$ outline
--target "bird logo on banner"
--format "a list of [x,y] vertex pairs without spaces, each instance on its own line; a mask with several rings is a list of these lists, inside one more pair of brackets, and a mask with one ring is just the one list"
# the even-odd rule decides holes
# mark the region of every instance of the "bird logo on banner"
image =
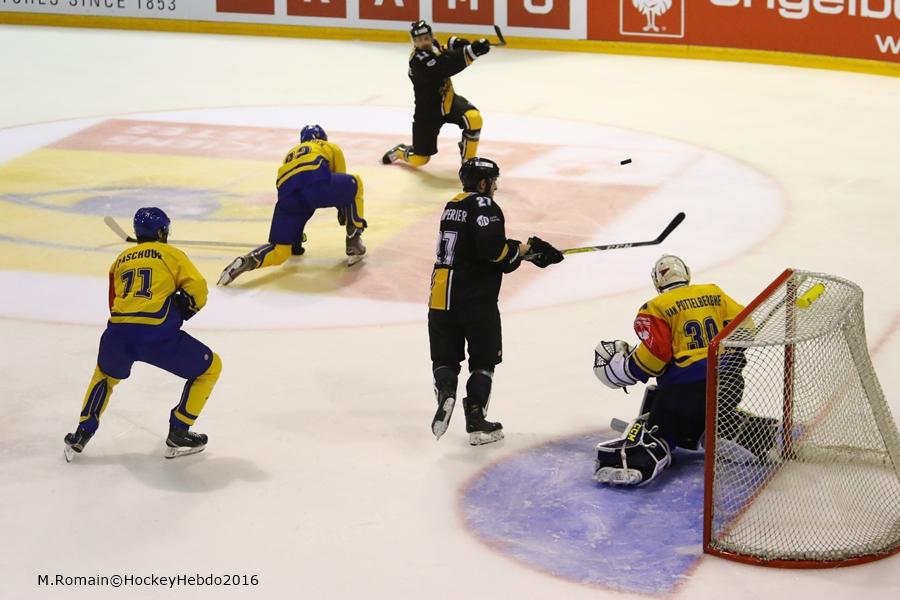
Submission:
[[643,31],[659,32],[660,28],[655,24],[656,18],[664,14],[670,10],[672,6],[673,0],[632,0],[632,5],[647,18],[647,25],[643,26]]

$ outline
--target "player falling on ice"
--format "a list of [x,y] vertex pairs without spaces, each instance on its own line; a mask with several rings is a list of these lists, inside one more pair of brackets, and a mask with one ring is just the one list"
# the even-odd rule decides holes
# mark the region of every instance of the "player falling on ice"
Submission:
[[277,173],[276,185],[278,197],[271,223],[268,243],[243,256],[237,257],[220,275],[217,285],[226,286],[243,273],[257,268],[281,265],[292,254],[303,254],[305,250],[302,246],[304,226],[318,208],[335,207],[338,212],[338,222],[346,228],[346,253],[350,267],[362,259],[366,252],[361,236],[367,225],[364,216],[363,184],[359,175],[347,174],[344,153],[338,145],[329,141],[326,132],[318,125],[308,125],[302,129],[300,136],[301,143],[289,151]]
[[207,283],[183,251],[167,244],[170,220],[160,208],[139,208],[134,217],[134,228],[137,245],[122,251],[109,270],[109,296],[110,318],[100,341],[97,365],[85,396],[76,432],[65,435],[66,459],[71,460],[75,453],[81,453],[98,428],[100,419],[108,404],[114,387],[122,380],[128,378],[134,362],[146,362],[187,380],[177,405],[170,412],[166,459],[201,452],[207,444],[208,436],[189,431],[200,414],[221,372],[222,362],[217,354],[181,329],[183,323],[204,307],[207,299]]
[[502,359],[501,321],[498,300],[503,275],[517,269],[524,258],[543,268],[563,260],[563,255],[547,242],[533,236],[525,243],[506,238],[504,214],[493,198],[498,187],[499,167],[493,160],[473,157],[464,163],[458,173],[464,190],[446,204],[441,217],[436,260],[432,274],[428,321],[431,358],[437,407],[432,423],[432,431],[438,440],[447,430],[456,400],[458,377],[467,345],[469,377],[466,386],[467,395],[463,400],[467,431],[471,445],[487,444],[503,439],[502,424],[485,420],[494,370]]
[[437,151],[437,140],[441,127],[447,123],[455,124],[463,130],[459,144],[461,159],[465,161],[476,156],[482,125],[482,118],[478,109],[461,96],[456,94],[450,77],[460,72],[473,63],[476,58],[490,52],[490,43],[484,38],[472,42],[456,36],[450,37],[446,47],[440,45],[434,37],[431,26],[425,20],[412,23],[410,33],[414,46],[410,56],[408,73],[414,88],[415,104],[412,145],[399,144],[387,152],[382,159],[383,164],[390,164],[399,160],[416,167],[425,165]]
[[[601,483],[616,485],[646,485],[671,463],[671,450],[679,447],[690,450],[699,449],[705,428],[706,396],[706,349],[710,341],[744,308],[713,284],[690,284],[690,268],[677,256],[665,255],[654,264],[651,276],[658,295],[640,307],[633,327],[641,343],[634,349],[624,340],[602,341],[595,349],[593,370],[598,379],[610,388],[619,389],[656,377],[657,385],[647,386],[638,417],[626,428],[623,437],[598,444],[594,479]],[[733,406],[724,412],[721,430],[731,432],[729,436],[759,457],[765,456],[774,443],[775,420],[752,415]],[[743,354],[738,352],[722,358],[739,362],[731,380],[719,382],[743,390],[743,379],[739,372],[745,362]]]

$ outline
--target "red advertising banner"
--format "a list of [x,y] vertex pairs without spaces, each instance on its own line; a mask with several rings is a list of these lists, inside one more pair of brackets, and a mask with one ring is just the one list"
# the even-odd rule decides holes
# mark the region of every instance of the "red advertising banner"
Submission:
[[518,27],[546,28],[553,29],[569,29],[570,21],[570,0],[507,0],[508,25]]
[[420,19],[419,0],[360,0],[359,5],[359,15],[361,19],[387,20],[394,21],[407,21],[412,22]]
[[274,15],[274,0],[216,0],[216,11],[219,12]]
[[691,0],[608,0],[601,2],[588,2],[588,38],[596,40],[661,43],[777,51],[900,62],[900,0]]
[[347,16],[347,0],[287,0],[287,15],[292,16],[306,16],[321,17],[344,18]]
[[440,23],[455,23],[485,25],[490,25],[494,23],[494,0],[432,0],[433,21]]

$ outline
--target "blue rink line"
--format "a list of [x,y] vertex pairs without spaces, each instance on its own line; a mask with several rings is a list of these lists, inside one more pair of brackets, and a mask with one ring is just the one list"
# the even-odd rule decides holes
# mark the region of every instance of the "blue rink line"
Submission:
[[474,534],[488,545],[538,570],[583,584],[594,585],[619,591],[661,596],[672,593],[686,577],[702,555],[703,453],[676,451],[674,464],[658,479],[643,488],[611,488],[592,482],[594,447],[604,437],[595,433],[556,441],[529,450],[486,468],[464,490],[462,511],[467,525]]

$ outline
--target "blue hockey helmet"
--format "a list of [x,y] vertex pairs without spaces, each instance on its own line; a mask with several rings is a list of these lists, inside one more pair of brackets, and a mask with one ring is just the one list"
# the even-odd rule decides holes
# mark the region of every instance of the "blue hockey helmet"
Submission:
[[[170,220],[164,211],[156,207],[145,207],[137,210],[134,216],[133,226],[136,236],[139,241],[143,241],[147,240],[154,241],[158,240],[165,242],[169,233]],[[163,235],[159,234],[162,229]]]
[[324,129],[318,124],[304,126],[301,131],[300,136],[301,142],[307,142],[316,139],[327,141],[328,137]]

